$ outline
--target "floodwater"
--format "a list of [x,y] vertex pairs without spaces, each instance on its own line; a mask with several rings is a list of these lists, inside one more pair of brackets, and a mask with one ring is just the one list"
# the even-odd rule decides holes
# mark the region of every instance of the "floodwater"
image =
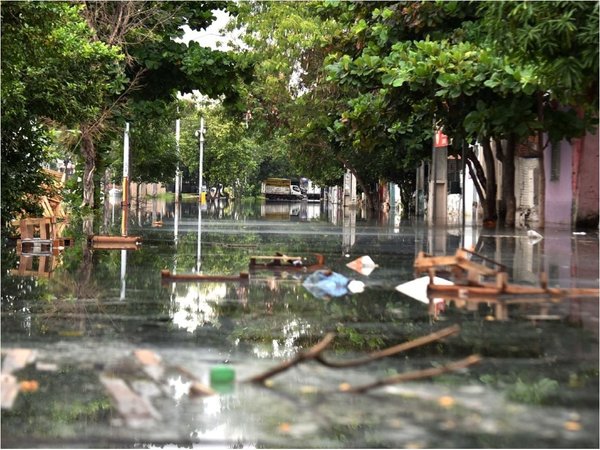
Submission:
[[[419,250],[434,255],[451,255],[463,246],[507,266],[510,284],[537,285],[540,271],[547,273],[549,287],[598,288],[598,232],[547,228],[537,243],[528,238],[525,230],[489,230],[460,224],[431,229],[418,220],[400,220],[392,211],[367,220],[363,212],[316,204],[210,204],[198,215],[198,202],[183,202],[180,206],[151,199],[130,212],[128,234],[143,239],[137,250],[102,250],[92,248],[81,234],[83,224],[75,222],[67,232],[76,242],[56,256],[18,256],[14,240],[2,243],[2,314],[3,398],[9,370],[7,360],[17,348],[35,350],[28,364],[11,372],[17,382],[36,381],[37,385],[24,384],[10,408],[2,409],[2,447],[151,448],[188,447],[267,448],[598,448],[598,296],[585,297],[418,300],[396,290],[396,286],[414,279],[413,264]],[[162,281],[161,270],[174,274],[235,275],[248,271],[252,256],[273,256],[277,253],[305,258],[307,267],[319,252],[330,270],[365,284],[363,291],[319,298],[303,285],[309,270],[253,270],[246,281]],[[336,335],[322,354],[327,361],[348,361],[453,326],[461,327],[459,333],[398,354],[346,368],[329,368],[313,359],[304,360],[258,384],[246,381],[308,350],[332,331]],[[399,374],[440,368],[440,374],[352,393],[348,387],[362,386]],[[92,226],[96,233],[120,235],[121,216],[117,206],[109,204]],[[235,372],[235,382],[211,383],[210,371],[224,364]],[[346,264],[368,254],[377,265],[367,274],[350,269]],[[445,365],[479,354],[479,363],[444,374]],[[192,381],[213,388],[215,396],[189,395]],[[145,363],[135,358],[147,349]]]

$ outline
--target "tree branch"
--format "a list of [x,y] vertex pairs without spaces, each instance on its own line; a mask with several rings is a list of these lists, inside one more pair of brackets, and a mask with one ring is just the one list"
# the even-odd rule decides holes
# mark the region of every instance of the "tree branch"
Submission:
[[459,333],[461,328],[457,325],[451,326],[425,336],[376,352],[370,354],[363,358],[353,360],[338,362],[327,361],[320,354],[315,357],[315,360],[328,367],[335,368],[339,368],[352,367],[362,365],[415,348]]
[[388,385],[397,384],[403,382],[426,378],[430,378],[441,374],[458,370],[480,362],[482,358],[478,355],[472,355],[464,359],[438,367],[404,373],[393,376],[368,384],[348,389],[344,389],[344,392],[357,393],[363,393],[372,389]]

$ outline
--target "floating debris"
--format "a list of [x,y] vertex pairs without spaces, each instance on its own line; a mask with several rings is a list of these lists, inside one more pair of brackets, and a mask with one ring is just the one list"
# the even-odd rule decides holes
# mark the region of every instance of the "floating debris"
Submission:
[[307,258],[296,256],[289,256],[279,252],[274,256],[251,256],[249,266],[249,270],[256,270],[260,269],[274,271],[282,270],[299,271],[312,272],[324,268],[324,255],[317,253],[314,254],[314,261],[309,262]]
[[346,264],[346,266],[365,276],[369,276],[378,266],[372,259],[369,255],[365,255],[350,262]]
[[534,245],[541,241],[544,237],[539,233],[534,230],[528,230],[527,233],[528,238],[530,244]]
[[12,375],[8,373],[2,373],[0,378],[1,392],[1,396],[0,403],[2,409],[11,409],[16,399],[19,392],[19,385],[16,378]]
[[120,236],[98,235],[94,235],[89,237],[88,238],[88,244],[92,249],[105,250],[137,250],[141,244],[141,237],[137,236]]
[[122,379],[104,376],[100,376],[100,382],[104,385],[113,401],[113,404],[127,425],[132,428],[143,428],[153,425],[157,421],[161,420],[161,416],[147,399],[134,392]]
[[[430,300],[427,294],[427,290],[430,282],[429,276],[424,276],[398,285],[395,289],[400,292],[423,303],[428,304]],[[434,281],[436,285],[452,285],[455,283],[440,277],[434,277]],[[432,300],[436,303],[444,301],[440,298],[436,298]]]
[[[428,272],[429,282],[427,289],[428,296],[453,299],[467,299],[473,297],[496,297],[500,295],[544,295],[554,297],[579,296],[599,296],[600,290],[591,288],[554,288],[548,287],[547,276],[544,272],[540,273],[540,287],[509,284],[506,267],[481,255],[465,249],[458,249],[455,256],[435,256],[427,255],[423,252],[419,252],[414,264],[416,273]],[[445,271],[449,270],[455,282],[454,284],[438,283],[436,275],[438,270]],[[471,260],[470,257],[475,257],[498,268],[496,269]],[[485,277],[495,277],[494,282],[482,282]]]
[[[245,382],[258,383],[268,386],[271,378],[307,360],[314,360],[329,368],[343,368],[360,366],[390,356],[449,337],[460,332],[460,327],[454,325],[422,337],[379,351],[373,352],[362,358],[351,360],[333,362],[325,359],[322,354],[335,338],[335,333],[329,333],[320,341],[306,351],[299,352],[291,359],[287,360],[263,373],[249,378]],[[400,374],[377,380],[372,383],[354,387],[346,382],[341,383],[338,388],[340,392],[357,393],[363,393],[375,388],[407,381],[433,377],[438,375],[468,367],[481,361],[481,356],[474,354],[460,360],[451,362],[441,366]]]
[[358,281],[350,285],[351,280],[340,274],[329,270],[319,270],[307,277],[303,284],[306,289],[317,298],[339,297],[351,292],[350,289],[354,289],[354,292],[359,292],[361,288],[364,288],[364,283]]

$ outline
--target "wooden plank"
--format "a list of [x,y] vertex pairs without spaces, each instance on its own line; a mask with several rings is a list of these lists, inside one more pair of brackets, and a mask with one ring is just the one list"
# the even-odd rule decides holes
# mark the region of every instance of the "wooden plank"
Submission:
[[164,368],[161,364],[161,358],[155,353],[150,350],[144,349],[138,349],[133,352],[137,361],[141,364],[143,369],[145,373],[149,376],[155,381],[159,381],[162,377],[164,373]]
[[275,260],[291,260],[289,261],[298,260],[302,260],[302,257],[296,257],[288,256],[282,255],[284,256],[252,256],[251,259]]
[[35,361],[36,354],[34,350],[29,349],[17,348],[6,350],[6,355],[2,363],[2,374],[10,374],[25,367],[26,365]]
[[132,428],[141,428],[154,425],[157,421],[161,420],[161,416],[147,399],[134,392],[122,379],[109,377],[100,375],[100,380],[108,392],[113,402],[113,404],[127,425]]
[[111,243],[92,243],[92,249],[99,250],[138,250],[139,246],[134,243],[119,244]]
[[136,244],[141,242],[141,237],[137,236],[119,236],[99,235],[95,235],[90,238],[93,244],[106,243],[131,244]]
[[469,260],[457,261],[457,266],[469,272],[475,272],[483,276],[494,276],[499,272],[496,270],[488,267],[478,263],[473,262]]
[[0,376],[0,387],[1,391],[0,402],[1,409],[11,409],[16,399],[19,392],[19,385],[16,378],[12,375],[8,373],[2,373]]

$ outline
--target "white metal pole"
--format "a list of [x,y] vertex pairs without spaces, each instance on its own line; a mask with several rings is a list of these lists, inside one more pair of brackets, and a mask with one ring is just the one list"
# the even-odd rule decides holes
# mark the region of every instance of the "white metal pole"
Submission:
[[203,174],[203,157],[204,135],[204,119],[202,116],[200,120],[199,141],[199,189],[199,202],[203,201],[202,200],[202,196]]
[[121,232],[122,236],[127,236],[128,214],[129,205],[130,201],[129,196],[129,123],[125,123],[123,153],[123,169],[122,192],[122,211]]
[[203,157],[204,135],[204,119],[202,116],[200,120],[199,141],[199,187],[198,216],[198,231],[197,254],[197,272],[200,273],[201,271],[201,225],[202,219],[201,215],[202,203],[202,193],[203,179],[202,175],[203,169]]
[[124,300],[126,295],[126,277],[127,255],[127,250],[121,250],[121,281],[120,300]]
[[197,240],[197,273],[201,273],[201,227],[202,223],[201,212],[201,203],[198,203],[198,219]]
[[179,166],[180,144],[180,119],[176,119],[176,145],[177,163],[176,167],[175,188],[175,201],[178,202],[180,201],[180,171]]

